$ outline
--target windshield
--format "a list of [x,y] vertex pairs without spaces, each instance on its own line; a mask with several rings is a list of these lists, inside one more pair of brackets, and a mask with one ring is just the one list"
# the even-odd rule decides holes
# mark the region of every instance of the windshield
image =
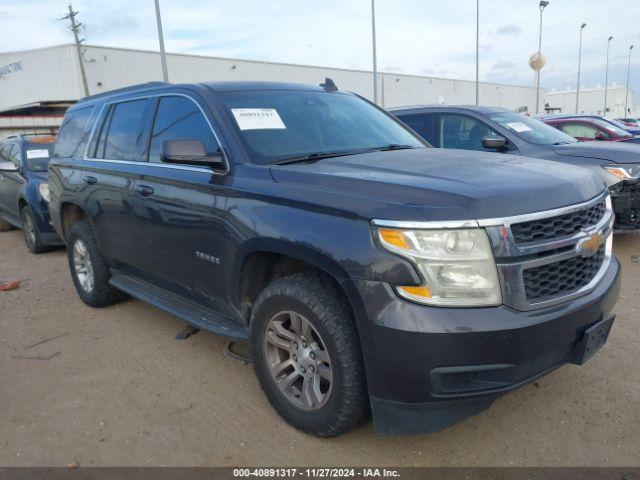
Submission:
[[232,122],[236,127],[253,163],[268,164],[313,155],[317,158],[390,147],[421,148],[426,146],[416,136],[388,115],[355,95],[339,92],[279,90],[275,91],[252,91],[222,92],[219,96]]
[[601,125],[610,132],[614,133],[617,136],[631,136],[633,135],[626,130],[627,126],[620,122],[616,120],[610,119],[597,119],[597,121],[600,125],[600,122],[607,125]]
[[24,163],[28,171],[37,172],[44,172],[48,170],[48,164],[53,152],[53,144],[40,144],[42,143],[35,144],[31,143],[26,145]]
[[514,133],[523,140],[536,145],[550,145],[572,143],[577,143],[576,139],[539,120],[534,119],[518,113],[510,112],[503,112],[490,115],[490,118],[495,122]]

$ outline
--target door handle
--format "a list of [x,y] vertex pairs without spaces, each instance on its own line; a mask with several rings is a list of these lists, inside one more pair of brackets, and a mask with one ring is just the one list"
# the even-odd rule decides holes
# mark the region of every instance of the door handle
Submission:
[[93,185],[97,183],[97,178],[92,176],[84,176],[82,179],[84,183],[88,184],[89,185]]
[[153,188],[143,185],[136,185],[135,188],[136,192],[145,197],[152,195],[154,192]]

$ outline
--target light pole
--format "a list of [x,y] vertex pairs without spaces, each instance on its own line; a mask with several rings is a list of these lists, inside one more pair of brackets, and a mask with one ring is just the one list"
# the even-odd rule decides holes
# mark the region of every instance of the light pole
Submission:
[[625,104],[624,117],[627,117],[628,113],[628,100],[629,84],[630,70],[631,56],[631,52],[634,46],[632,44],[629,49],[628,65],[627,78],[625,96]]
[[576,101],[575,114],[579,113],[579,98],[580,84],[581,62],[582,39],[582,34],[583,30],[587,25],[586,23],[582,23],[580,30],[579,56],[578,61],[578,69],[577,82],[576,97]]
[[[543,12],[544,8],[548,6],[550,2],[544,0],[539,3],[540,14],[539,21],[539,35],[538,56],[541,57],[542,28],[542,24]],[[536,106],[535,113],[538,114],[539,112],[540,88],[540,69],[536,69]]]
[[607,102],[608,80],[609,59],[610,43],[614,36],[610,36],[608,39],[607,48],[606,61],[605,80],[604,103],[603,117],[604,116],[606,116],[607,112]]
[[375,12],[375,0],[371,0],[371,9],[372,31],[372,43],[373,65],[373,88],[374,92],[373,99],[375,104],[378,105],[378,83],[377,64],[376,41],[376,35]]
[[168,72],[166,59],[166,55],[164,45],[163,33],[161,19],[159,0],[155,0],[155,5],[157,25],[160,52],[162,69],[163,79],[164,82],[168,82]]
[[475,104],[479,106],[479,6],[480,0],[477,0],[476,5],[476,64],[476,68],[475,89]]

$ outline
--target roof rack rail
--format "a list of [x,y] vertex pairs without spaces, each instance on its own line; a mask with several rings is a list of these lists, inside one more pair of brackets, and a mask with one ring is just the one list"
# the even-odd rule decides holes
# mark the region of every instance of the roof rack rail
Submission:
[[7,139],[12,138],[19,138],[19,139],[27,137],[48,136],[55,135],[49,132],[42,132],[40,133],[23,133],[13,134],[6,137]]
[[124,93],[141,88],[149,88],[159,86],[168,85],[168,82],[156,81],[133,85],[112,90],[88,96],[78,100],[76,104],[82,103],[107,96]]

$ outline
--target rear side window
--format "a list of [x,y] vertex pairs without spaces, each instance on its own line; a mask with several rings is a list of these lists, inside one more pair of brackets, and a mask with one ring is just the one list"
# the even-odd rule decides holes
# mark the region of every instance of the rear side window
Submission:
[[84,157],[84,152],[91,128],[89,120],[94,107],[86,107],[72,110],[67,113],[59,131],[54,150],[54,156],[61,158],[69,158],[78,159]]
[[160,157],[163,141],[167,140],[188,139],[198,139],[202,141],[208,154],[214,154],[218,151],[219,146],[207,121],[200,109],[193,101],[187,98],[178,96],[168,96],[160,98],[151,136],[149,155],[149,162],[161,162]]
[[103,124],[98,139],[96,157],[113,160],[134,161],[143,161],[143,139],[145,128],[144,121],[148,99],[143,99],[116,103],[111,106]]
[[438,114],[411,114],[409,115],[402,115],[397,117],[411,128],[434,147],[441,147],[439,139],[438,124]]

